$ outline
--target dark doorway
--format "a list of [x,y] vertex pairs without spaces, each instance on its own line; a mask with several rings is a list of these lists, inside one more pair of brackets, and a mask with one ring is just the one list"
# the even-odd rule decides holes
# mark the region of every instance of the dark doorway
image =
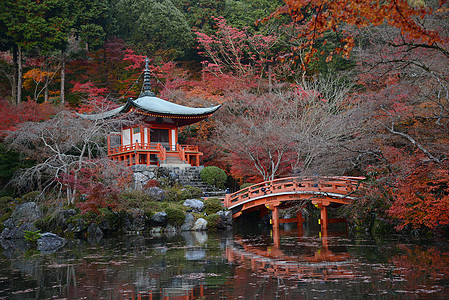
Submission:
[[169,130],[167,129],[150,129],[150,142],[153,143],[161,143],[164,147],[168,148],[169,146]]

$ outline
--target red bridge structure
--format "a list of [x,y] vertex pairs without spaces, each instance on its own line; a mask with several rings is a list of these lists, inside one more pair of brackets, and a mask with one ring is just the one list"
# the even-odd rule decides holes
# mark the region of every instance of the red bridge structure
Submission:
[[356,199],[355,193],[364,177],[290,177],[262,182],[248,187],[231,194],[227,194],[224,200],[224,206],[232,211],[234,219],[246,213],[252,212],[258,210],[262,216],[272,210],[272,224],[274,229],[278,229],[280,223],[298,223],[298,227],[302,226],[304,219],[301,212],[297,212],[297,218],[285,219],[279,219],[279,210],[295,206],[299,208],[303,207],[309,201],[317,207],[321,212],[320,222],[322,229],[327,229],[329,223],[335,223],[345,221],[342,219],[328,219],[328,207],[336,207],[342,205],[347,204]]

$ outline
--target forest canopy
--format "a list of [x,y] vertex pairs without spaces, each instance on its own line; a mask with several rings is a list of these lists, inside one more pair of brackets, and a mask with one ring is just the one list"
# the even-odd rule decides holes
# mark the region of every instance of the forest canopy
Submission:
[[[67,122],[87,132],[106,134],[72,118],[74,112],[91,112],[101,107],[114,107],[139,94],[142,87],[144,59],[149,57],[153,91],[163,99],[190,106],[208,106],[219,103],[224,107],[213,117],[203,122],[183,128],[178,139],[199,145],[204,154],[202,164],[220,166],[239,184],[264,180],[295,174],[363,176],[367,178],[361,201],[347,212],[355,222],[369,222],[374,215],[387,219],[399,229],[410,227],[437,228],[449,224],[449,173],[447,168],[449,107],[449,8],[447,1],[425,0],[388,0],[379,2],[363,0],[238,1],[186,0],[18,0],[2,0],[0,4],[0,114],[2,137],[1,169],[23,171],[18,175],[8,171],[0,177],[1,185],[7,185],[53,156],[38,143],[30,148],[26,136],[33,133],[39,135],[39,128],[52,128],[52,122]],[[93,140],[79,139],[56,155],[74,155],[73,161],[86,158],[86,152],[73,151],[85,144],[89,149],[89,159],[104,158],[102,139],[96,135]],[[34,172],[29,187],[43,188],[40,175]],[[67,170],[66,178],[76,176]],[[76,174],[86,171],[79,167]],[[50,182],[57,187],[65,184]],[[49,171],[46,176],[56,176]]]

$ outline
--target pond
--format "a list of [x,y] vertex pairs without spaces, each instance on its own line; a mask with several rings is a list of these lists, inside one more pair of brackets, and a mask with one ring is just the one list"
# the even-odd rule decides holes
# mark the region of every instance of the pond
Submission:
[[446,245],[394,239],[380,241],[369,238],[349,238],[345,227],[335,225],[326,232],[320,232],[319,228],[305,228],[300,231],[294,226],[281,228],[280,232],[273,232],[267,228],[261,228],[255,231],[227,232],[186,232],[168,237],[137,235],[91,241],[71,240],[58,253],[42,254],[32,250],[24,250],[18,245],[4,245],[0,252],[0,299],[225,299],[449,299],[449,249]]

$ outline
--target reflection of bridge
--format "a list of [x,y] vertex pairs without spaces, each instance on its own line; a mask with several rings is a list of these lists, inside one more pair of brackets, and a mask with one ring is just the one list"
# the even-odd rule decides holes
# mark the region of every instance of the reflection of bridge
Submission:
[[224,203],[225,207],[232,210],[234,219],[245,213],[258,210],[263,214],[267,209],[273,211],[273,227],[279,227],[280,223],[296,222],[301,225],[303,221],[302,215],[298,213],[297,218],[291,219],[279,219],[279,209],[295,205],[303,206],[308,200],[321,210],[321,218],[320,223],[323,228],[327,228],[328,223],[340,221],[336,219],[328,219],[327,207],[332,204],[346,204],[355,199],[354,194],[361,180],[366,179],[363,177],[291,177],[262,182],[251,186],[231,194],[227,194]]
[[[279,231],[275,228],[273,231],[273,247],[264,247],[248,245],[243,241],[238,238],[235,238],[238,247],[234,246],[226,249],[226,255],[229,262],[237,262],[258,273],[271,274],[281,278],[292,279],[310,280],[313,279],[328,280],[354,277],[354,273],[346,266],[352,263],[349,253],[345,252],[341,253],[334,253],[329,249],[328,242],[328,233],[326,229],[321,232],[322,247],[313,254],[304,254],[291,256],[284,253],[280,246],[280,238]],[[299,237],[301,240],[303,230],[299,229]]]

